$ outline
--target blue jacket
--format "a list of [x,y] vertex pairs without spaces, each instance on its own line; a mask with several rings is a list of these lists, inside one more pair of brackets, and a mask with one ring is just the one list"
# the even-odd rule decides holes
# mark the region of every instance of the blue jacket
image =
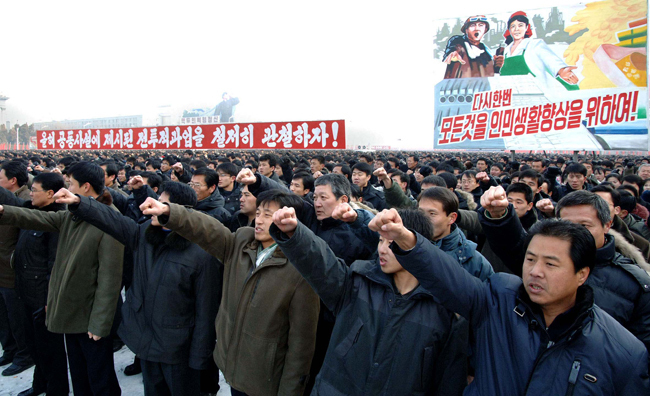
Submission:
[[323,365],[316,379],[312,395],[458,395],[466,384],[465,358],[459,359],[455,352],[460,340],[452,331],[457,316],[436,302],[431,293],[420,287],[403,296],[399,294],[390,275],[383,273],[377,260],[357,260],[349,267],[319,238],[300,222],[291,239],[273,224],[269,232],[286,256],[317,293],[326,306],[337,316]]
[[445,237],[432,243],[457,260],[466,271],[483,281],[494,274],[493,268],[483,255],[476,250],[477,244],[467,239],[464,234],[455,224],[453,224],[451,233]]
[[[513,275],[499,273],[482,282],[461,269],[453,260],[421,236],[417,234],[417,244],[412,250],[405,252],[393,243],[395,255],[403,267],[419,280],[422,287],[432,293],[441,304],[468,319],[472,330],[472,346],[475,362],[475,380],[465,389],[464,395],[646,395],[650,392],[648,374],[648,354],[642,343],[610,316],[593,303],[593,293],[588,286],[580,287],[574,308],[557,317],[547,331],[539,307],[530,301],[522,287],[522,279]],[[566,331],[553,333],[555,323],[566,325]]]

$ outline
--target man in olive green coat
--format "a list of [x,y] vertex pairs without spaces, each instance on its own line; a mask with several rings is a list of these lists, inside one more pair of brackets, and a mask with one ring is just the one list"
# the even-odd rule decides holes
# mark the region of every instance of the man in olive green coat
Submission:
[[174,204],[165,205],[149,197],[141,207],[143,214],[158,216],[159,223],[198,245],[224,263],[222,302],[216,320],[217,343],[214,353],[215,361],[232,389],[233,395],[302,395],[307,382],[314,350],[320,303],[317,295],[277,246],[269,233],[273,213],[282,207],[302,208],[302,199],[296,195],[278,189],[261,192],[257,197],[257,209],[254,227],[241,227],[234,234],[216,219],[203,213]]
[[[74,217],[68,211],[46,212],[15,207],[0,207],[0,225],[11,224],[21,228],[59,233],[57,254],[50,278],[46,310],[46,324],[49,332],[65,334],[68,357],[74,393],[81,395],[121,395],[113,364],[112,340],[109,336],[121,287],[123,246],[114,239],[93,226]],[[69,190],[77,194],[93,198],[112,207],[110,195],[104,188],[104,171],[96,164],[81,162],[70,167],[68,174],[70,181]]]

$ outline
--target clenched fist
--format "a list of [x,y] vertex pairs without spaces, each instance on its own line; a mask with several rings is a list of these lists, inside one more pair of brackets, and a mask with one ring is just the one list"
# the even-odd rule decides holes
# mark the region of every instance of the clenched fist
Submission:
[[382,238],[393,241],[403,250],[409,250],[413,248],[417,241],[416,235],[404,227],[402,220],[397,211],[393,208],[384,210],[376,215],[370,222],[368,226],[371,230],[379,233]]
[[333,219],[340,220],[348,223],[352,223],[356,220],[358,216],[355,210],[347,203],[341,203],[335,207],[331,215]]
[[70,205],[75,204],[79,204],[80,200],[79,196],[75,195],[65,188],[62,188],[54,194],[53,198],[57,203]]
[[285,206],[274,213],[272,218],[275,225],[283,232],[291,237],[293,233],[297,227],[298,221],[294,208],[288,207]]
[[243,168],[239,173],[237,176],[236,180],[239,184],[246,185],[251,185],[255,183],[256,181],[256,177],[252,170],[247,168]]
[[491,218],[499,218],[503,216],[508,208],[509,202],[508,202],[505,190],[500,186],[495,187],[493,186],[482,195],[480,202],[482,207],[489,213]]

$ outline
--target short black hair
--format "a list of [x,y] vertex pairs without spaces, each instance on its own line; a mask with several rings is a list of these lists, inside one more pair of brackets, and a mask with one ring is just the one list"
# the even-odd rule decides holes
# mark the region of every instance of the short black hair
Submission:
[[567,176],[571,173],[577,173],[581,174],[586,177],[587,175],[587,171],[586,167],[582,164],[578,163],[572,163],[565,168],[564,174]]
[[433,174],[433,168],[427,165],[424,165],[420,167],[418,171],[423,177],[426,177],[432,174]]
[[169,197],[169,201],[176,204],[193,207],[197,204],[197,197],[196,193],[193,188],[186,184],[172,181],[168,181],[162,184],[162,191],[160,191],[160,194],[167,193]]
[[217,164],[216,170],[219,171],[229,174],[230,176],[234,176],[236,177],[238,173],[238,169],[236,165],[231,162],[224,162],[218,165]]
[[199,175],[203,175],[208,189],[218,184],[219,179],[218,174],[216,171],[206,167],[202,167],[195,170],[193,174],[195,176]]
[[280,208],[287,207],[291,207],[295,209],[297,217],[300,218],[302,214],[303,203],[304,203],[303,199],[297,195],[280,189],[272,189],[261,192],[256,198],[256,204],[258,208],[263,205],[274,201]]
[[305,189],[307,189],[312,192],[314,191],[314,182],[315,180],[312,174],[308,172],[304,171],[300,171],[293,174],[292,180],[299,179],[302,181],[303,187]]
[[27,184],[29,180],[29,178],[26,165],[21,161],[17,160],[14,160],[3,163],[0,168],[5,171],[5,174],[8,179],[16,178],[17,184],[20,187]]
[[349,165],[344,163],[340,163],[333,166],[336,167],[340,167],[343,174],[345,176],[349,179],[351,176],[352,171]]
[[48,173],[41,173],[33,178],[33,183],[39,183],[42,187],[46,191],[53,190],[55,193],[66,186],[62,175],[54,172],[50,172]]
[[625,210],[631,213],[636,209],[637,204],[637,200],[635,196],[629,190],[625,189],[620,189],[616,192],[619,194],[619,205],[622,210]]
[[457,213],[459,208],[459,203],[458,198],[455,193],[446,188],[442,187],[434,187],[423,190],[417,198],[418,204],[424,199],[434,200],[441,203],[443,208],[444,212],[448,215],[452,213]]
[[638,188],[639,193],[644,191],[644,183],[643,179],[639,176],[635,174],[630,174],[623,177],[623,182],[626,182],[635,184]]
[[100,166],[105,166],[106,168],[105,174],[109,177],[113,176],[117,177],[119,170],[119,168],[117,164],[113,161],[105,161],[100,163]]
[[[162,184],[163,184],[163,180],[161,176],[154,172],[146,171],[145,172],[141,172],[140,176],[147,179],[147,183],[152,189],[156,188],[160,189]],[[160,193],[160,191],[157,192]]]
[[[454,189],[456,188],[458,183],[458,179],[456,177],[453,173],[445,172],[435,175],[441,177],[445,182],[448,188]],[[423,182],[424,184],[424,179]]]
[[150,158],[152,159],[147,160],[145,165],[147,166],[151,165],[154,170],[160,170],[161,165],[161,161],[159,159],[155,158]]
[[611,187],[612,186],[608,183],[609,184],[600,184],[593,187],[590,191],[594,193],[599,192],[604,192],[610,194],[613,203],[615,207],[620,205],[620,203],[621,195],[619,191]]
[[431,221],[422,211],[414,209],[399,209],[398,213],[401,218],[403,224],[406,228],[414,231],[428,239],[431,240],[434,232],[433,225]]
[[353,173],[356,169],[357,170],[366,174],[367,175],[371,175],[373,174],[373,170],[371,165],[367,163],[357,162],[351,169]]
[[538,189],[541,186],[543,177],[542,175],[533,169],[528,169],[521,171],[518,176],[520,181],[524,178],[528,178],[536,180]]
[[596,257],[596,244],[593,236],[584,226],[564,220],[544,220],[534,224],[530,229],[527,236],[525,245],[527,249],[532,239],[537,235],[551,237],[569,241],[571,245],[569,253],[574,266],[575,273],[586,267],[592,271]]
[[593,207],[595,209],[598,218],[603,226],[607,225],[611,220],[611,213],[608,204],[599,196],[592,192],[584,190],[579,190],[570,193],[562,198],[558,203],[555,210],[556,216],[561,218],[560,214],[562,209],[567,207],[582,206],[584,205]]
[[421,185],[430,184],[435,186],[447,188],[447,184],[444,178],[438,175],[429,175],[422,180]]
[[519,193],[523,194],[527,203],[531,203],[534,199],[534,195],[532,189],[527,184],[520,182],[510,184],[506,190],[506,196],[511,193]]
[[203,168],[207,167],[207,164],[202,160],[197,159],[190,161],[189,165],[192,166],[193,166],[197,169]]
[[324,164],[325,163],[325,159],[324,156],[320,155],[315,155],[310,158],[313,159],[317,160],[320,164]]
[[78,162],[70,166],[67,170],[67,174],[72,177],[78,182],[80,186],[88,182],[96,194],[101,194],[104,188],[105,174],[104,170],[97,164],[91,162],[81,161],[83,162]]
[[279,160],[277,156],[273,154],[265,154],[259,157],[259,162],[265,161],[268,162],[268,163],[270,167],[276,167],[278,164]]

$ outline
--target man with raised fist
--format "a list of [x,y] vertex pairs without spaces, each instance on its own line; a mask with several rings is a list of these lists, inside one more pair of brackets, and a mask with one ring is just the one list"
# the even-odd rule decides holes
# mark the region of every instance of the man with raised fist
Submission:
[[[274,212],[283,207],[302,208],[302,198],[285,191],[273,189],[258,194],[254,227],[242,227],[233,233],[216,219],[205,214],[173,203],[165,203],[149,198],[140,206],[144,214],[154,216],[160,224],[201,247],[224,264],[222,301],[216,321],[217,340],[213,358],[231,387],[233,395],[302,395],[309,376],[309,370],[314,350],[319,306],[318,296],[296,270],[268,233]],[[244,174],[241,181],[249,177],[256,178],[251,174]]]
[[[558,218],[584,226],[593,236],[597,250],[592,271],[586,283],[594,289],[594,297],[597,304],[639,339],[650,349],[650,276],[632,260],[617,252],[615,244],[615,236],[608,234],[611,224],[611,214],[608,204],[599,196],[588,191],[576,191],[560,199],[554,212]],[[505,193],[501,187],[488,189],[481,199],[480,220],[488,241],[494,252],[515,275],[522,275],[521,263],[525,257],[526,233],[513,207],[505,197]],[[551,200],[543,199],[536,205],[544,211],[548,211],[552,204]]]
[[[356,260],[349,267],[343,259],[337,257],[330,247],[298,220],[294,209],[285,207],[274,213],[270,233],[291,262],[314,289],[324,303],[337,316],[325,359],[314,385],[314,394],[383,395],[441,394],[459,394],[465,386],[464,359],[455,360],[453,350],[459,340],[452,336],[452,325],[456,320],[455,314],[437,303],[397,261],[390,248],[391,240],[382,237],[377,247],[377,256],[371,260]],[[433,233],[432,224],[422,212],[414,210],[405,210],[398,212],[403,216],[406,226],[430,237]],[[357,216],[353,209],[345,202],[333,209],[332,218],[345,221]]]
[[[397,211],[392,209],[378,214],[368,225],[385,239],[393,241],[391,248],[398,262],[420,282],[421,287],[428,291],[444,306],[468,319],[472,329],[472,346],[475,377],[465,393],[487,395],[562,394],[648,394],[650,387],[648,376],[648,354],[642,343],[594,303],[595,291],[586,284],[596,255],[594,238],[584,226],[564,221],[544,221],[533,226],[524,243],[523,278],[498,272],[483,283],[460,268],[454,260],[430,243],[427,237],[407,229]],[[504,193],[495,206],[495,210],[507,201]]]

